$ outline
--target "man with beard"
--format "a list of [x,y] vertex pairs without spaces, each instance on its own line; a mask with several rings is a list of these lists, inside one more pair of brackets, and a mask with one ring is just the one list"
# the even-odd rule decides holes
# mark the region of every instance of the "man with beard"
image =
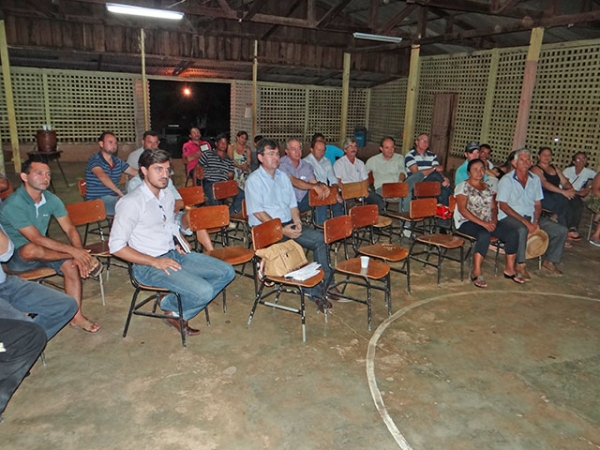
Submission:
[[[188,321],[204,309],[235,276],[232,266],[212,257],[195,252],[186,253],[179,247],[175,247],[173,238],[180,230],[174,219],[174,197],[167,187],[171,169],[169,153],[159,149],[146,149],[140,157],[140,176],[144,183],[127,195],[117,204],[115,218],[111,231],[109,245],[111,253],[133,264],[133,272],[137,280],[146,285],[162,287],[180,294],[182,304],[185,332],[189,336],[197,335],[200,331],[189,326]],[[176,296],[170,293],[161,300],[160,307],[169,316],[168,323],[180,331],[180,323],[177,316],[178,306]]]
[[91,157],[88,161],[85,172],[86,188],[86,195],[85,200],[92,200],[100,198],[104,202],[107,216],[113,216],[115,212],[115,205],[120,198],[124,195],[119,186],[120,180],[123,173],[133,177],[137,175],[138,171],[116,156],[118,149],[117,138],[112,132],[103,132],[100,136],[98,142],[100,151]]

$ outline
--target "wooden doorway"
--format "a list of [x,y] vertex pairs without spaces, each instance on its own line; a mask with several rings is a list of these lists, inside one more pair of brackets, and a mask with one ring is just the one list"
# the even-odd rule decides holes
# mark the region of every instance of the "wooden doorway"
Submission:
[[448,157],[450,150],[458,101],[458,93],[439,93],[434,95],[434,101],[432,119],[432,130],[430,140],[430,150],[436,154],[441,165],[446,172]]

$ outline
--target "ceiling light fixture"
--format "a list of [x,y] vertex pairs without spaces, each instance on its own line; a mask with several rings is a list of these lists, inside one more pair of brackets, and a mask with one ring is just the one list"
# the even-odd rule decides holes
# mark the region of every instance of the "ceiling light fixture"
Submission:
[[400,43],[403,39],[400,37],[381,35],[370,34],[357,32],[353,32],[353,37],[356,39],[361,39],[391,43]]
[[107,3],[106,6],[107,10],[114,13],[156,18],[175,20],[182,20],[184,13],[176,11],[169,11],[165,10],[141,7],[111,3]]

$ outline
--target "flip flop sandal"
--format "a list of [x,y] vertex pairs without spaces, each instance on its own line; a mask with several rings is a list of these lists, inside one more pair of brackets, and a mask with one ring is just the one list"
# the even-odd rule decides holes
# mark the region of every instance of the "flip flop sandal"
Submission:
[[487,286],[487,284],[484,279],[483,276],[480,275],[476,277],[471,276],[471,280],[474,285],[475,286],[479,288],[486,288]]
[[516,273],[511,275],[504,273],[503,272],[504,277],[513,281],[518,284],[523,284],[526,282],[525,281],[521,276],[519,273]]
[[565,241],[564,248],[567,249],[571,249],[573,248],[572,244],[568,241]]

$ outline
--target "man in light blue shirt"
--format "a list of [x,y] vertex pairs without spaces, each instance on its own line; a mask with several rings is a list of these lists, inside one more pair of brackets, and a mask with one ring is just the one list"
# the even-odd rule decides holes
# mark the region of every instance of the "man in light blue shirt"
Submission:
[[505,175],[499,182],[497,197],[499,209],[498,219],[507,223],[514,228],[519,235],[519,245],[517,251],[517,271],[525,281],[532,279],[526,268],[525,257],[528,235],[540,229],[548,233],[549,241],[547,251],[543,256],[542,269],[552,275],[560,276],[562,272],[555,266],[561,261],[568,230],[566,227],[541,214],[542,210],[541,203],[543,196],[540,177],[528,171],[532,164],[529,150],[522,149],[515,152],[513,163],[514,170]]
[[[279,150],[276,142],[270,139],[263,139],[257,145],[257,156],[261,164],[257,170],[251,173],[246,182],[246,201],[249,225],[252,227],[276,218],[281,220],[283,227],[284,240],[292,239],[300,245],[313,251],[314,260],[320,264],[325,276],[325,280],[329,279],[330,274],[327,251],[322,231],[302,226],[296,198],[291,181],[287,175],[279,170],[280,158]],[[311,300],[315,301],[319,310],[331,309],[331,304],[324,297],[324,289],[323,282],[313,288],[305,290]]]

